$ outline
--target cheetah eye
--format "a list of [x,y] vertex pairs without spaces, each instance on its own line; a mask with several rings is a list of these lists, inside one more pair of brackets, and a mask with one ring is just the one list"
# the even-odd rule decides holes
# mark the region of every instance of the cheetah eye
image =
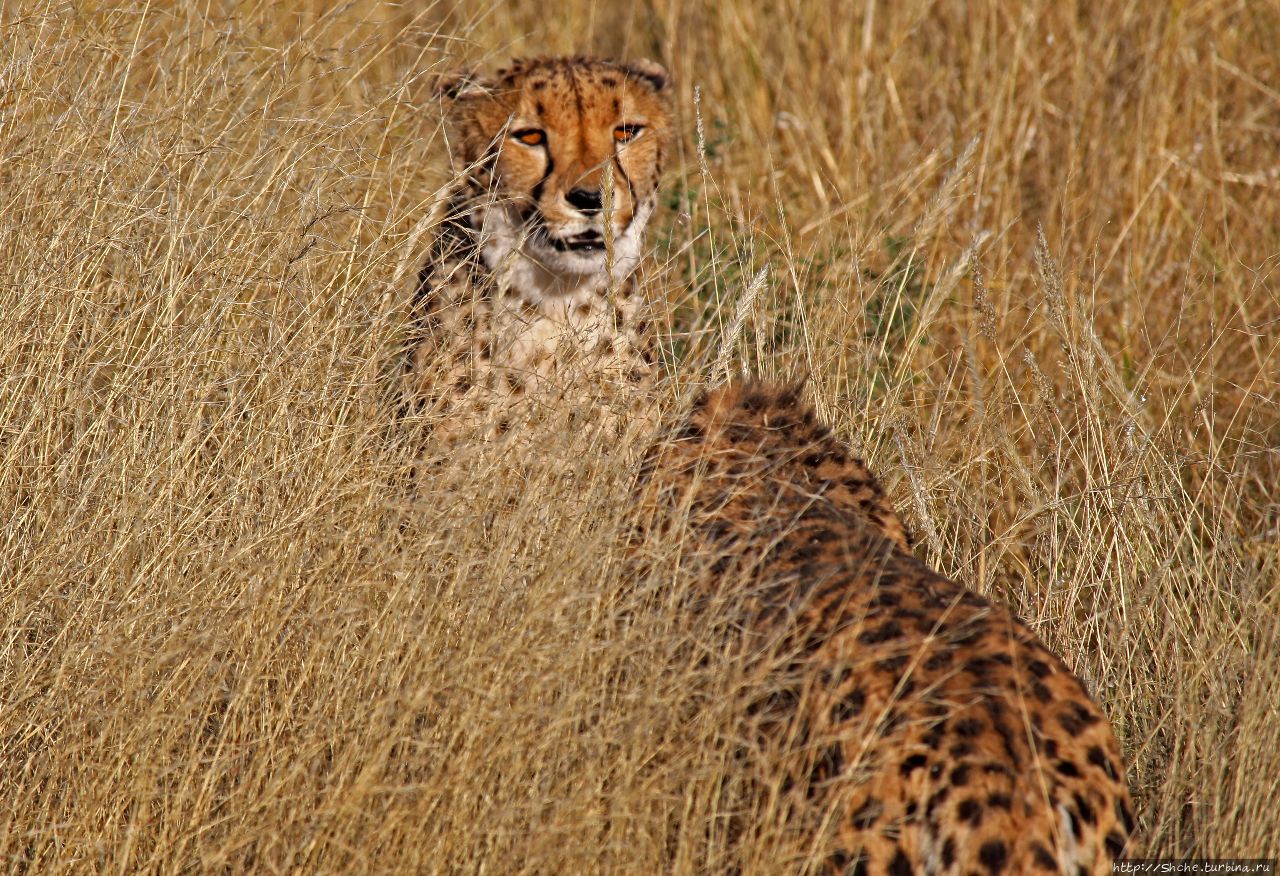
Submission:
[[635,124],[623,124],[616,127],[613,132],[614,140],[619,143],[626,143],[634,139],[642,133],[645,129],[645,125]]
[[511,133],[511,137],[524,144],[530,146],[536,146],[543,145],[546,141],[546,133],[542,129],[530,128],[515,131]]

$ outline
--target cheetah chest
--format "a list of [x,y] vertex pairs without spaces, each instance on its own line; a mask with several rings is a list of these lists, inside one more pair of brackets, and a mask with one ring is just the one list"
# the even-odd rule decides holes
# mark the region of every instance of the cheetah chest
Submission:
[[614,295],[598,289],[575,289],[568,293],[538,297],[509,290],[495,290],[457,276],[440,295],[447,303],[432,312],[431,342],[423,344],[419,354],[436,360],[420,362],[419,374],[428,381],[427,394],[448,399],[455,416],[470,410],[489,418],[496,414],[509,415],[513,406],[527,400],[549,401],[561,398],[572,403],[596,402],[604,394],[617,398],[619,390],[648,383],[653,373],[647,339],[629,281]]

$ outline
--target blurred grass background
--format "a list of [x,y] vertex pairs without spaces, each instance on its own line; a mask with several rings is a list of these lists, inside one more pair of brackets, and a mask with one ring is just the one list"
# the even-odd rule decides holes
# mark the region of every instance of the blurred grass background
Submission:
[[0,465],[0,859],[11,872],[497,872],[502,873],[795,872],[799,858],[763,829],[738,850],[724,846],[737,668],[680,609],[675,539],[653,536],[643,581],[629,574],[616,537],[630,519],[631,456],[569,434],[541,434],[519,465],[490,446],[461,451],[414,478],[421,436],[386,404],[386,375],[406,337],[408,288],[448,169],[429,78],[460,66],[491,67],[515,54],[578,52],[659,59],[673,71],[683,136],[668,175],[645,283],[663,317],[667,368],[675,387],[737,371],[808,379],[812,401],[883,478],[929,562],[981,592],[1010,602],[1082,676],[1113,717],[1127,753],[1147,851],[1167,855],[1274,855],[1280,847],[1280,503],[1280,86],[1280,8],[1271,2],[762,0],[457,4],[361,2],[0,3]]

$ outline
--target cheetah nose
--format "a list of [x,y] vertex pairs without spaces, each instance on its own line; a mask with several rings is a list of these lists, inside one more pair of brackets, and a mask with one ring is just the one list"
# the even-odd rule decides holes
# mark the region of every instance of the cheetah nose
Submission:
[[601,211],[602,204],[601,191],[597,189],[576,188],[569,191],[566,196],[566,200],[577,210],[586,215],[592,215]]

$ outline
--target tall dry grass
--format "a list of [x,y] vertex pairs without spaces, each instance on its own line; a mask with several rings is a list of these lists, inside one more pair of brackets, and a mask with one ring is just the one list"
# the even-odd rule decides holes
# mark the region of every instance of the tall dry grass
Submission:
[[495,4],[142,3],[11,2],[0,5],[0,498],[6,519],[0,555],[0,856],[14,872],[716,872],[739,854],[753,873],[791,869],[763,833],[745,850],[725,846],[725,819],[732,800],[735,667],[680,608],[675,541],[654,537],[640,581],[620,555],[634,455],[548,429],[521,461],[482,445],[422,468],[420,423],[396,419],[383,393],[388,365],[407,336],[405,286],[447,172],[427,79],[438,70],[537,51],[661,57],[674,70],[684,138],[664,192],[647,286],[670,314],[666,357],[675,387],[739,370],[808,378],[814,402],[883,477],[932,564],[983,592],[1011,602],[1096,690],[1124,741],[1148,850],[1171,855],[1257,855],[1280,850],[1280,504],[1280,406],[1277,275],[1280,250],[1280,11],[1273,3],[741,0]]

